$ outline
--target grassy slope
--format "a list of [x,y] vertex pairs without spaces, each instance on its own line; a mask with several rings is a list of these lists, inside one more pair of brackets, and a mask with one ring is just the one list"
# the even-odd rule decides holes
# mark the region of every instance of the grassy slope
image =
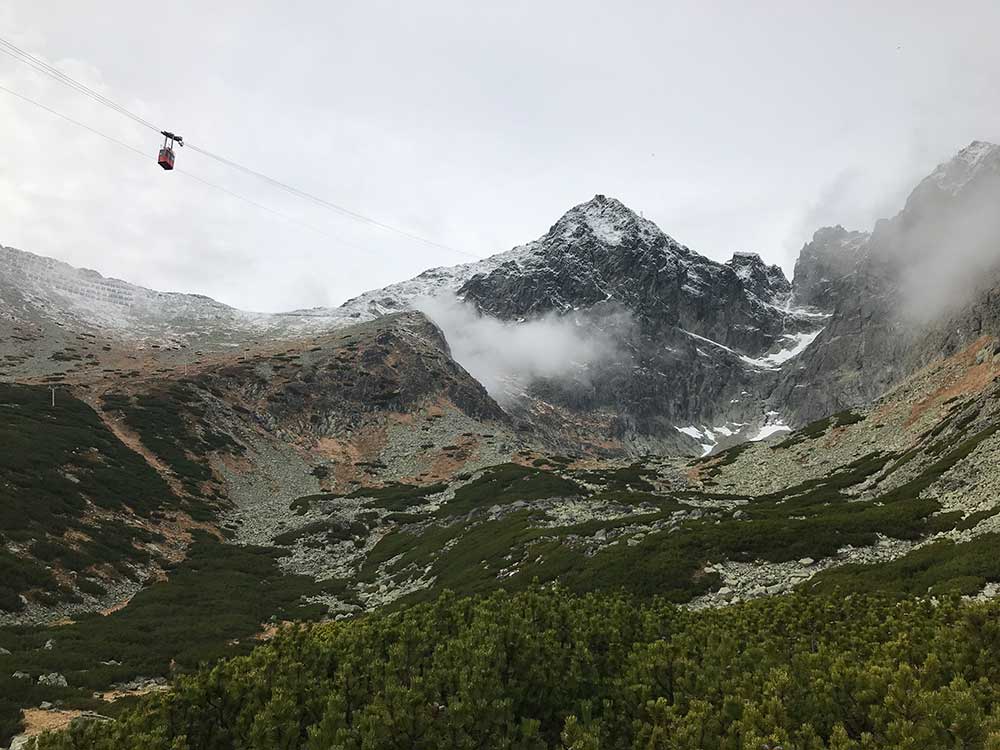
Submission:
[[0,609],[15,611],[21,609],[20,594],[28,594],[41,600],[74,598],[73,590],[64,583],[59,585],[50,570],[53,565],[65,570],[78,584],[90,575],[92,586],[99,586],[99,570],[103,565],[115,568],[119,574],[134,575],[128,563],[148,561],[150,554],[138,545],[157,539],[155,535],[126,520],[130,517],[149,518],[163,509],[186,507],[148,463],[117,440],[88,405],[66,393],[60,393],[53,408],[47,387],[0,385],[0,525],[0,533],[7,550],[0,553]]
[[[18,729],[21,707],[36,705],[42,700],[61,701],[68,707],[96,708],[105,713],[112,709],[90,698],[92,692],[138,676],[168,676],[193,670],[203,663],[247,650],[254,642],[253,637],[267,621],[316,618],[326,609],[317,605],[303,606],[301,597],[321,593],[324,588],[306,577],[285,575],[277,566],[275,549],[225,545],[202,533],[191,549],[188,558],[169,572],[169,579],[141,590],[126,607],[107,616],[92,614],[65,626],[0,628],[0,646],[12,653],[0,655],[0,744]],[[51,688],[35,684],[38,675],[57,671],[66,677],[69,687]],[[16,671],[28,673],[33,678],[27,681],[10,676]],[[53,649],[43,648],[52,639]]]

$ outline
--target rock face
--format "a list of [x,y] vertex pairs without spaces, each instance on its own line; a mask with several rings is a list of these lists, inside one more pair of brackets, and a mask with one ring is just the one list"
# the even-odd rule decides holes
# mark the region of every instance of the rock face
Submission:
[[870,236],[837,228],[820,230],[798,259],[793,290],[797,303],[829,305],[833,312],[822,333],[784,376],[771,399],[773,406],[781,405],[798,425],[843,408],[868,402],[923,364],[955,352],[981,336],[1000,334],[1000,210],[1000,146],[976,141],[933,172],[914,189],[901,212],[891,219],[879,221]]
[[[739,253],[723,265],[693,252],[613,198],[600,195],[568,211],[542,238],[512,251],[513,257],[488,272],[476,274],[463,284],[457,293],[484,314],[513,322],[548,314],[567,316],[586,329],[608,334],[622,346],[619,356],[592,366],[585,377],[529,383],[521,412],[527,419],[542,412],[552,424],[591,424],[591,443],[608,440],[633,450],[704,450],[723,437],[756,433],[765,418],[761,399],[771,388],[784,353],[817,329],[821,321],[789,307],[790,285],[779,267],[765,265],[755,253]],[[544,403],[548,409],[534,408],[531,399]],[[720,428],[705,433],[706,424]]]
[[430,401],[448,401],[470,418],[486,422],[506,420],[506,415],[482,387],[450,357],[448,345],[439,329],[419,312],[393,314],[314,339],[305,351],[254,356],[249,359],[202,371],[199,382],[205,387],[224,392],[229,400],[244,407],[255,407],[254,420],[269,429],[289,431],[313,438],[339,436],[387,413],[408,414]]
[[848,231],[840,226],[817,229],[811,242],[803,247],[796,262],[792,289],[795,300],[798,304],[832,310],[836,304],[838,291],[845,290],[839,281],[855,272],[859,262],[864,256],[870,235],[864,232]]
[[745,289],[762,300],[773,303],[779,303],[785,300],[791,290],[791,286],[780,266],[765,264],[758,253],[748,252],[736,252],[730,261],[725,264],[732,269],[741,280]]
[[601,308],[627,311],[645,332],[679,327],[752,355],[766,350],[782,332],[786,316],[773,304],[787,292],[788,283],[779,269],[745,259],[719,265],[681,245],[648,220],[640,217],[617,200],[600,195],[568,211],[542,238],[521,248],[516,258],[503,263],[490,272],[475,275],[459,289],[459,295],[475,303],[482,312],[502,319],[515,320],[550,312],[567,313],[575,310]]

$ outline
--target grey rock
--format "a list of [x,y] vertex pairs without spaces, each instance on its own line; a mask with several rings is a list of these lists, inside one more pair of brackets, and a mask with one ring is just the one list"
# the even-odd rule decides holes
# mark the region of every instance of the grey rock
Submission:
[[686,248],[615,199],[599,195],[564,214],[544,236],[520,249],[520,256],[469,278],[457,293],[482,312],[504,320],[518,320],[551,313],[571,317],[575,324],[599,338],[617,342],[626,354],[591,363],[585,383],[563,378],[540,380],[528,385],[528,405],[510,407],[517,415],[540,429],[529,404],[533,398],[555,406],[570,420],[612,412],[610,435],[628,446],[703,453],[696,440],[677,431],[677,426],[760,419],[761,395],[773,389],[774,372],[747,366],[740,356],[760,357],[786,342],[785,335],[817,328],[817,320],[788,312],[781,303],[790,295],[790,285],[779,268],[765,265],[756,254],[740,253],[723,265]]
[[799,256],[793,290],[796,301],[833,304],[834,309],[821,334],[797,360],[796,367],[785,372],[771,397],[771,405],[794,423],[803,424],[850,407],[869,402],[934,358],[953,354],[985,334],[1000,331],[1000,298],[995,291],[1000,281],[1000,267],[982,260],[996,257],[995,249],[1000,243],[1000,213],[994,209],[1000,202],[1000,147],[976,141],[921,182],[910,195],[902,211],[891,219],[878,221],[870,237],[838,228],[820,230]]
[[802,248],[795,264],[792,287],[795,303],[822,309],[834,309],[844,290],[837,282],[853,273],[864,256],[870,235],[864,232],[849,231],[839,226],[817,229],[811,241]]
[[37,680],[38,684],[53,687],[67,687],[68,685],[66,678],[60,673],[53,672],[45,674],[39,676]]

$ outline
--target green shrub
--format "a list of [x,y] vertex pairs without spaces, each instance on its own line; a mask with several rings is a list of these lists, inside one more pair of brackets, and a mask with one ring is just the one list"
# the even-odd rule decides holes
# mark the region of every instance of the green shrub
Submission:
[[346,623],[287,630],[272,643],[181,680],[171,694],[142,699],[112,723],[85,725],[42,741],[40,750],[109,750],[137,746],[149,750],[247,748],[412,748],[627,749],[636,748],[840,750],[956,747],[985,749],[1000,730],[1000,632],[997,604],[970,607],[949,596],[934,605],[925,600],[837,594],[787,596],[715,610],[682,611],[660,600],[641,600],[614,594],[573,596],[564,589],[531,589],[470,599],[447,594],[426,605]]

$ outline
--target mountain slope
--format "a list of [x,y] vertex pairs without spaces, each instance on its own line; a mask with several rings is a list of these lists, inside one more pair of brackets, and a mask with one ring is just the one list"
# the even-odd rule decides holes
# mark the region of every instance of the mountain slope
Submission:
[[572,319],[584,336],[616,342],[608,356],[564,377],[520,379],[510,384],[505,406],[546,444],[556,449],[611,454],[648,449],[702,452],[719,441],[694,437],[686,425],[718,425],[722,439],[753,436],[769,419],[761,405],[776,371],[810,341],[822,319],[788,308],[789,284],[778,267],[766,267],[756,254],[739,253],[727,264],[715,263],[682,246],[614,199],[599,196],[568,211],[542,238],[486,260],[449,269],[433,269],[413,279],[362,295],[337,309],[304,310],[278,315],[245,313],[199,296],[158,293],[12,249],[3,249],[0,259],[10,270],[0,285],[0,371],[8,376],[84,382],[105,374],[144,373],[164,367],[200,367],[237,348],[251,349],[273,339],[298,340],[408,308],[416,301],[435,295],[456,294],[486,314],[505,320],[524,320],[552,314]]
[[783,407],[800,424],[850,406],[867,403],[923,365],[957,351],[982,336],[1000,333],[1000,304],[996,291],[1000,282],[1000,160],[1000,146],[975,141],[937,169],[914,189],[901,212],[891,219],[879,221],[870,236],[837,228],[821,230],[802,251],[796,269],[795,295],[803,304],[825,299],[833,304],[832,314],[821,335],[786,374],[770,402]]
[[598,436],[626,451],[706,451],[722,440],[754,437],[769,420],[763,399],[772,390],[777,371],[807,345],[822,324],[822,314],[789,307],[790,286],[778,267],[766,267],[756,254],[738,253],[726,264],[716,263],[684,247],[613,198],[597,197],[568,211],[542,238],[526,246],[520,256],[468,280],[457,293],[486,315],[516,321],[553,313],[571,319],[577,327],[618,342],[618,355],[592,364],[584,377],[543,380],[524,385],[529,401],[520,408],[530,413],[532,397],[557,411],[563,424],[596,417]]

